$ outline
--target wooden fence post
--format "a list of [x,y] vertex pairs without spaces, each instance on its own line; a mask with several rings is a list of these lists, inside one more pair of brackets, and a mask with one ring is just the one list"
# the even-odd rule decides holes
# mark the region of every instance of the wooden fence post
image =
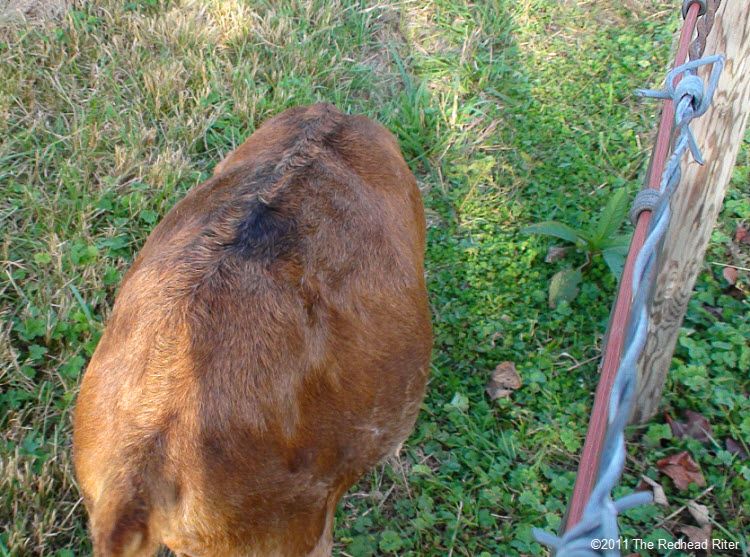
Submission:
[[636,401],[631,421],[643,423],[656,414],[679,332],[697,275],[701,268],[704,254],[734,168],[738,151],[742,142],[750,108],[750,0],[724,0],[717,11],[712,29],[706,41],[705,55],[725,53],[726,62],[711,108],[691,125],[706,162],[702,167],[687,157],[682,162],[682,179],[673,197],[671,222],[664,241],[650,312],[649,336],[638,366],[638,383]]

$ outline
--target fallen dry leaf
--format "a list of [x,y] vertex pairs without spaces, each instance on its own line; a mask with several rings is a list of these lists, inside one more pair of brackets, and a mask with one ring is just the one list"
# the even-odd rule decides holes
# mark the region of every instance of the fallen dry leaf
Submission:
[[492,400],[510,396],[512,392],[521,387],[522,382],[513,362],[506,361],[499,364],[495,369],[490,380],[486,386],[486,391]]
[[724,293],[738,300],[743,300],[748,296],[744,289],[740,288],[736,285],[729,285],[724,289]]
[[551,263],[563,259],[570,250],[570,247],[554,246],[550,246],[545,257],[545,263]]
[[738,244],[741,243],[750,243],[750,235],[748,232],[748,228],[741,224],[737,226],[734,237],[734,242]]
[[653,495],[653,502],[658,505],[668,507],[668,501],[662,486],[657,482],[647,476],[643,475],[641,477],[641,481],[636,489],[642,491],[651,490]]
[[680,526],[679,531],[685,534],[690,542],[704,544],[709,541],[707,545],[710,549],[711,545],[710,540],[711,540],[712,526],[709,524],[701,527],[691,526]]
[[710,524],[709,514],[708,507],[700,504],[694,501],[689,501],[687,504],[687,508],[690,513],[695,520],[698,525],[702,527]]
[[732,454],[738,456],[741,460],[745,460],[748,458],[748,454],[740,443],[731,438],[727,438],[725,441],[726,450]]
[[733,267],[724,267],[722,274],[726,281],[731,285],[735,285],[737,281],[738,277],[738,270]]
[[722,308],[710,306],[706,304],[704,304],[704,308],[715,317],[718,319],[723,320],[723,312]]
[[673,435],[678,438],[691,437],[704,443],[709,442],[713,433],[710,423],[702,414],[688,410],[685,414],[686,422],[680,422],[673,419],[667,412],[665,415],[666,420],[669,425]]
[[698,466],[687,451],[684,451],[679,453],[669,456],[657,461],[657,468],[671,479],[679,489],[685,490],[692,482],[699,486],[706,486],[705,479]]

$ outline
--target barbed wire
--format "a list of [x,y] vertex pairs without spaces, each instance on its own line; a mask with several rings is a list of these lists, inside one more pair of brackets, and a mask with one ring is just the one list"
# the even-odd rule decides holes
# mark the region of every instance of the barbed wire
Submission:
[[[618,483],[624,469],[626,454],[624,431],[631,414],[637,378],[637,363],[647,340],[648,326],[648,301],[655,283],[656,265],[662,244],[671,216],[670,203],[672,196],[681,179],[680,163],[685,152],[689,151],[696,162],[703,164],[702,155],[690,127],[692,120],[705,114],[711,103],[724,63],[723,55],[714,55],[689,62],[677,67],[668,73],[664,90],[638,90],[640,96],[673,100],[675,108],[675,126],[677,136],[671,156],[662,175],[657,198],[651,192],[637,196],[636,203],[640,210],[651,209],[652,215],[644,243],[636,258],[632,281],[633,302],[625,334],[624,348],[609,400],[607,431],[600,460],[597,481],[588,500],[580,522],[559,537],[537,528],[532,531],[537,541],[551,548],[557,557],[620,557],[620,548],[617,515],[627,509],[650,502],[653,496],[647,492],[632,493],[617,500],[612,500],[612,490]],[[695,72],[699,67],[708,65],[712,68],[706,84]]]
[[[705,8],[704,13],[697,24],[697,30],[696,37],[689,47],[690,60],[695,60],[699,59],[704,55],[706,39],[712,28],[716,12],[721,4],[721,0],[705,0],[704,5]],[[683,4],[683,14],[686,11],[695,0],[685,0]]]

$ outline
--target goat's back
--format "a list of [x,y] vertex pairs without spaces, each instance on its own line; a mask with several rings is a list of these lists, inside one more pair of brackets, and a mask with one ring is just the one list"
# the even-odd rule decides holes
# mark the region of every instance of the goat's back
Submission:
[[219,166],[214,177],[190,191],[154,230],[123,281],[104,335],[86,371],[76,409],[74,445],[76,470],[91,517],[95,550],[98,555],[150,555],[159,543],[190,556],[321,555],[329,553],[332,518],[338,498],[367,469],[401,443],[413,427],[427,378],[431,336],[423,274],[424,220],[420,194],[391,134],[366,118],[343,115],[328,104],[288,110],[265,124]]

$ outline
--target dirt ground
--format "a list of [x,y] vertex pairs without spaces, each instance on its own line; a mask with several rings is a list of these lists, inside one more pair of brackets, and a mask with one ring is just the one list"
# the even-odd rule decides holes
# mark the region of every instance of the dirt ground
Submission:
[[0,0],[0,26],[9,22],[30,21],[45,21],[57,17],[64,12],[70,3],[70,0]]

